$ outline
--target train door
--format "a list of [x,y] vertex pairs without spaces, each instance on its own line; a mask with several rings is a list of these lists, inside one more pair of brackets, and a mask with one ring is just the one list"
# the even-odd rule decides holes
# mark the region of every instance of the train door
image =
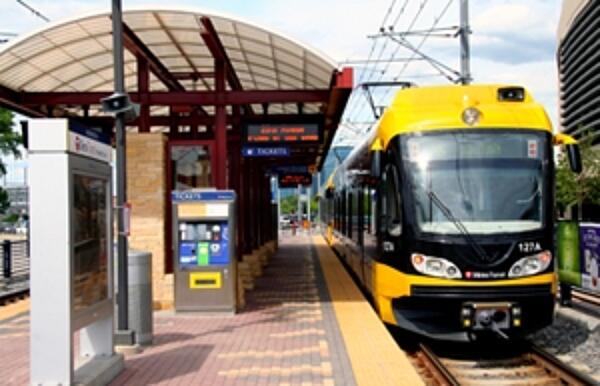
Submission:
[[386,168],[383,174],[381,184],[381,213],[379,223],[378,242],[379,256],[394,256],[399,251],[400,245],[400,238],[402,234],[402,229],[403,221],[400,202],[400,194],[398,173],[395,165],[389,164]]
[[363,211],[362,216],[364,220],[362,231],[363,255],[363,281],[366,288],[372,293],[372,278],[373,264],[377,253],[376,224],[375,226],[376,219],[375,190],[369,185],[365,185],[362,194],[363,198],[362,207]]

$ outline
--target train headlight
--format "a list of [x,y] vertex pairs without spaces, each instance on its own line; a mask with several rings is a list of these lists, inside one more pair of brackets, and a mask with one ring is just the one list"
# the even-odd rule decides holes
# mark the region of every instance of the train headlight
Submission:
[[552,255],[550,251],[544,251],[537,254],[529,256],[523,257],[513,264],[509,271],[508,276],[512,278],[533,275],[542,272],[547,269],[550,264],[552,260]]
[[411,254],[411,261],[413,266],[417,271],[426,275],[454,279],[461,278],[462,274],[456,265],[446,259],[418,254]]
[[468,107],[470,108],[465,109],[462,114],[462,119],[464,123],[470,126],[472,126],[478,124],[481,118],[481,111],[473,107]]

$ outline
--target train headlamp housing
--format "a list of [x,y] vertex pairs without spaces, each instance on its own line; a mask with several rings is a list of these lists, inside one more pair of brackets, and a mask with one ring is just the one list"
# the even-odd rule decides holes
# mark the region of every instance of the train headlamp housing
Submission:
[[424,254],[413,253],[411,256],[411,261],[414,268],[419,272],[426,275],[445,278],[454,279],[462,278],[462,274],[458,267],[453,263],[446,259],[437,257],[422,255]]
[[480,121],[481,117],[481,111],[476,108],[472,107],[469,107],[464,110],[462,114],[462,119],[464,123],[470,126],[476,125]]
[[524,257],[515,262],[510,269],[508,275],[509,278],[514,278],[518,277],[529,276],[542,272],[548,268],[552,261],[552,253],[546,250],[536,254]]

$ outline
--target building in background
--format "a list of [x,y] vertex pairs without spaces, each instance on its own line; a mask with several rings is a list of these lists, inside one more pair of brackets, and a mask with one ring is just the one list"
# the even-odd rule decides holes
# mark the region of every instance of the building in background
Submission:
[[564,0],[558,30],[558,49],[557,58],[559,70],[559,110],[561,131],[580,139],[584,133],[588,132],[594,136],[594,144],[600,143],[600,88],[600,1],[590,0]]
[[7,191],[10,202],[10,207],[7,214],[16,214],[22,219],[27,218],[29,213],[28,204],[28,185],[27,180],[28,164],[26,159],[15,159],[11,157],[3,157],[3,161],[6,169],[6,174],[0,178],[0,186]]

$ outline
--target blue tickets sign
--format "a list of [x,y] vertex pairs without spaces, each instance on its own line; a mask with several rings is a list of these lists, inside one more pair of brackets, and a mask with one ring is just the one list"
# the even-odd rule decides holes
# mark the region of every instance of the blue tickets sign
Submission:
[[235,192],[227,190],[225,191],[213,190],[215,191],[172,191],[171,198],[173,202],[190,201],[233,201],[235,198]]
[[246,147],[248,146],[242,148],[242,155],[245,157],[288,157],[290,154],[290,147]]

